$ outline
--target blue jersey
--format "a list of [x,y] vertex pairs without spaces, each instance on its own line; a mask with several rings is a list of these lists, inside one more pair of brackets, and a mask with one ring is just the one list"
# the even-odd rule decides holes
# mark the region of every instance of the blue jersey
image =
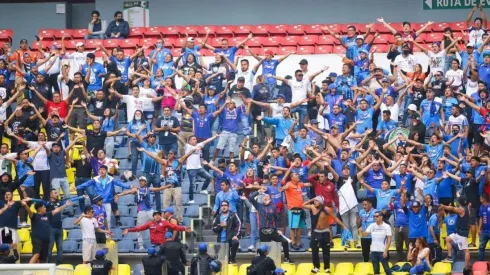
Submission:
[[[351,37],[347,36],[341,36],[341,43],[347,48],[351,47],[349,46],[354,46],[356,45],[355,41],[357,37],[355,35]],[[354,59],[348,56],[346,56],[347,58],[352,59]]]
[[[363,209],[362,208],[359,212],[359,215],[361,220],[361,224],[363,231],[365,231],[369,225],[375,222],[375,220],[374,216],[377,211],[379,211],[373,208],[368,212],[367,212]],[[371,237],[370,233],[367,237],[361,236],[361,238],[371,238]]]
[[[140,136],[146,136],[147,132],[150,131],[151,131],[151,125],[150,123],[146,121],[144,122],[140,120],[140,121],[131,120],[128,125],[127,128],[128,131],[132,134],[136,134],[143,125],[146,124],[146,128],[145,128],[141,131]],[[131,138],[131,141],[133,141],[137,142],[139,140],[136,138]]]
[[373,121],[374,109],[370,107],[369,107],[365,110],[357,109],[356,112],[356,121],[360,121],[361,123],[360,124],[356,126],[356,129],[357,133],[361,134],[365,132],[367,128],[368,129],[372,129],[373,127]]
[[[461,138],[457,138],[450,144],[451,150],[451,154],[452,154],[456,156],[458,155],[458,150]],[[465,149],[469,148],[468,140],[467,139],[463,137],[463,141],[461,149],[461,151],[465,156]],[[446,142],[450,140],[453,136],[449,135],[443,135],[443,140]]]
[[[275,159],[271,157],[270,161],[268,162],[273,166],[282,167],[286,168],[286,163],[283,157],[281,156],[280,156]],[[271,173],[269,174],[275,174],[277,171],[273,168],[271,168],[269,172]],[[284,177],[284,173],[278,175],[278,179],[280,180]]]
[[387,121],[383,120],[380,120],[377,126],[377,131],[381,131],[382,136],[383,135],[386,134],[392,130],[393,129],[397,127],[397,121],[391,120]]
[[234,63],[235,61],[235,55],[238,50],[239,49],[235,46],[226,49],[222,49],[216,48],[214,51],[214,53],[223,53],[230,61]]
[[105,230],[105,223],[107,219],[106,209],[105,209],[104,205],[101,205],[100,207],[94,204],[92,207],[94,211],[94,216],[93,216],[96,220],[100,229]]
[[129,57],[125,57],[121,60],[118,60],[116,57],[112,56],[111,59],[111,61],[115,63],[117,67],[121,74],[121,82],[124,83],[128,81],[129,68],[131,64],[131,60]]
[[[305,183],[308,182],[308,174],[309,170],[307,166],[303,165],[302,165],[299,167],[293,166],[293,168],[291,168],[291,172],[299,173],[298,174],[301,182]],[[303,192],[307,191],[309,187],[304,187],[303,190]]]
[[223,112],[224,114],[224,118],[222,123],[222,127],[223,131],[226,131],[230,133],[238,133],[238,123],[240,119],[240,117],[243,112],[243,108],[242,107],[238,107],[231,110],[227,108],[225,108]]
[[405,188],[407,189],[408,193],[413,194],[413,175],[407,173],[403,175],[401,174],[394,174],[393,176],[393,180],[394,180],[396,184],[396,188],[399,189],[401,186],[401,182],[404,178],[405,180]]
[[365,94],[367,95],[358,95],[356,99],[355,105],[358,106],[360,105],[362,99],[367,101],[369,106],[373,106],[375,104],[375,100],[374,99],[370,94]]
[[347,48],[346,55],[346,57],[354,61],[354,62],[360,60],[361,58],[360,53],[361,55],[361,50],[365,50],[369,52],[371,47],[371,46],[366,43],[365,43],[359,47],[357,45],[353,45]]
[[219,95],[215,94],[217,95],[212,96],[206,95],[204,97],[203,102],[206,106],[206,110],[208,114],[211,114],[217,110],[216,104],[215,103],[217,98],[218,100]]
[[376,198],[377,200],[377,209],[384,210],[389,210],[391,209],[390,205],[391,199],[397,195],[398,190],[393,189],[389,189],[385,191],[381,189],[374,189]]
[[[369,169],[365,174],[365,180],[367,184],[373,188],[377,189],[381,189],[381,186],[384,179],[384,172],[381,168],[377,171],[372,170],[374,169]],[[368,191],[368,197],[373,197],[376,195]]]
[[457,99],[452,97],[450,98],[446,98],[444,95],[442,98],[442,106],[446,122],[452,114],[451,110],[454,105],[458,105],[459,103]]
[[440,119],[441,119],[439,111],[442,105],[438,102],[434,101],[435,100],[429,101],[428,99],[424,99],[420,104],[420,108],[421,108],[423,114],[422,117],[422,121],[428,128],[433,122],[436,126],[440,124]]
[[137,204],[137,210],[140,211],[147,211],[152,210],[150,191],[150,187],[139,188],[141,187],[137,188],[137,194],[136,192],[135,197]]
[[296,153],[300,154],[301,157],[304,161],[306,158],[306,154],[305,156],[306,149],[309,145],[310,146],[314,145],[314,141],[307,137],[303,138],[302,139],[299,135],[295,137],[294,142],[294,149]]
[[209,113],[202,116],[198,113],[194,111],[192,114],[192,116],[194,120],[195,136],[200,139],[207,139],[211,137],[211,126],[213,122],[214,119],[213,114],[209,114]]
[[398,227],[408,227],[408,215],[406,214],[401,206],[400,202],[395,202],[394,204],[396,220],[395,218],[395,226]]
[[[145,173],[153,173],[157,175],[161,174],[160,164],[155,160],[149,156],[146,152],[143,152],[141,171]],[[141,143],[141,147],[145,149],[155,155],[158,155],[162,150],[162,146],[155,142],[155,144],[151,145],[148,142],[144,141]]]
[[357,86],[357,82],[354,76],[353,75],[343,76],[345,75],[340,75],[336,77],[335,84],[337,87],[337,93],[341,94],[342,95],[344,100],[346,99],[353,98],[353,92],[350,87]]
[[482,232],[489,233],[490,233],[490,204],[486,203],[488,204],[486,206],[482,204],[480,207],[479,212],[479,216],[482,221]]
[[441,143],[435,145],[427,144],[424,145],[424,149],[426,152],[428,157],[431,161],[434,165],[435,164],[439,161],[437,160],[443,156],[443,144]]
[[[272,60],[268,61],[265,59],[263,59],[261,63],[262,65],[262,73],[264,76],[270,73],[270,74],[275,76],[276,74],[276,70],[279,63],[279,61],[275,59],[270,59]],[[272,85],[272,84],[276,84],[276,79],[272,77],[266,77],[266,83]]]
[[106,73],[104,66],[99,63],[95,63],[90,66],[90,67],[86,64],[83,65],[82,70],[82,74],[84,77],[87,75],[89,68],[90,70],[90,74],[89,81],[87,89],[89,91],[96,91],[102,89],[102,79],[105,75]]
[[[431,226],[433,230],[436,237],[440,236],[440,229],[438,223],[438,218],[436,213],[434,213],[429,219],[428,223],[429,229]],[[427,238],[427,243],[432,244],[430,243],[434,243],[434,238],[433,240],[432,234],[428,233]],[[439,241],[438,239],[437,241]]]
[[343,133],[345,131],[346,125],[346,118],[344,114],[340,112],[336,115],[332,112],[333,113],[327,114],[322,115],[327,119],[330,126],[331,127],[335,124],[338,128],[339,133]]
[[[386,103],[386,99],[388,96],[392,96],[395,100],[397,98],[397,94],[393,86],[389,86],[383,97],[384,98],[381,98],[384,103]],[[379,88],[375,90],[375,94],[379,97],[381,97],[381,96],[383,89],[381,88]]]
[[162,70],[165,63],[165,56],[170,54],[171,56],[171,52],[169,49],[163,48],[162,49],[162,50],[158,52],[157,49],[152,50],[152,51],[149,56],[149,57],[154,58],[156,59],[155,66],[153,66],[153,74],[156,74],[157,69],[162,68]]
[[427,220],[426,216],[427,208],[424,206],[422,206],[418,213],[414,213],[411,209],[408,209],[409,231],[409,238],[415,238],[422,237],[427,238],[428,233]]
[[436,178],[434,177],[431,179],[429,179],[426,175],[424,178],[423,196],[430,195],[435,199],[436,195],[436,190],[437,186],[436,182]]
[[450,214],[444,218],[444,223],[446,224],[446,228],[447,234],[448,236],[453,233],[455,232],[456,226],[457,214],[452,213]]
[[[17,175],[19,179],[25,176],[29,171],[33,171],[32,164],[33,160],[30,156],[25,163],[22,161],[18,161],[16,167],[16,169]],[[29,187],[34,187],[34,177],[33,175],[29,175],[25,180],[22,185]]]
[[[442,198],[453,198],[453,187],[454,181],[452,178],[448,177],[443,179],[439,183],[438,187],[437,188],[437,196],[439,199]],[[443,175],[443,171],[439,170],[437,171],[436,172],[436,178],[441,178]]]
[[221,191],[221,183],[226,179],[225,175],[221,175],[215,171],[213,172],[213,176],[215,180],[215,193],[217,193]]
[[283,196],[279,189],[281,188],[281,184],[279,182],[278,185],[275,187],[271,185],[267,186],[267,193],[270,195],[272,203],[276,205],[283,201]]

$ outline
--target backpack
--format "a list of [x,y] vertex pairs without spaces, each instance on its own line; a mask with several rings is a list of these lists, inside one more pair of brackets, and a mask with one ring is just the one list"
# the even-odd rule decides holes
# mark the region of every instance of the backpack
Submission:
[[191,260],[191,267],[194,266],[195,266],[195,272],[192,274],[199,275],[207,275],[210,270],[210,261],[211,263],[214,259],[208,256],[209,257],[202,257],[200,255],[193,257]]
[[246,275],[258,275],[259,270],[263,263],[264,264],[268,258],[267,257],[263,257],[265,258],[261,260],[261,261],[255,264],[248,266],[246,270]]

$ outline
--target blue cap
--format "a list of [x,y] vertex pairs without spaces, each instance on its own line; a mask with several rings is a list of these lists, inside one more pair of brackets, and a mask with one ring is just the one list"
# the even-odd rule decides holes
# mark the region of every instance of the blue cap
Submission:
[[172,207],[166,207],[168,208],[164,208],[162,211],[162,213],[168,212],[172,214],[174,214],[174,208]]
[[210,85],[209,87],[208,85],[208,90],[216,90],[216,87],[214,85]]
[[360,52],[362,53],[369,54],[369,52],[365,49],[361,49]]
[[263,244],[259,246],[258,250],[260,250],[262,252],[268,252],[269,250],[269,246],[268,246],[264,244]]
[[166,238],[164,239],[169,239],[173,237],[173,233],[171,232],[166,232],[164,236]]
[[99,257],[104,257],[106,255],[106,251],[105,249],[101,249],[97,251],[96,252],[96,256]]
[[155,247],[152,246],[148,248],[147,253],[150,255],[154,255],[156,254],[156,250]]
[[200,243],[199,246],[199,252],[207,252],[208,247],[207,244],[208,243]]
[[284,94],[281,94],[281,93],[277,95],[276,98],[280,98],[285,99],[285,98]]
[[279,267],[275,269],[274,273],[277,274],[282,273],[286,273],[286,271]]
[[10,250],[10,248],[8,244],[1,244],[0,247],[0,252],[5,252]]
[[331,77],[337,77],[337,74],[335,72],[331,72],[331,74],[330,72],[328,76]]
[[334,89],[338,88],[337,87],[337,84],[336,86],[333,82],[332,84],[329,84],[328,88],[329,90]]

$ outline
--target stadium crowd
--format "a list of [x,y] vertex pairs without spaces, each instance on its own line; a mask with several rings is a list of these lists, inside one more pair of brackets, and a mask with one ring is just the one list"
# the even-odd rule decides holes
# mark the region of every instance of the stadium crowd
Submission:
[[[103,51],[103,61],[98,63],[94,52],[85,50],[84,43],[79,43],[75,52],[68,52],[63,44],[45,49],[41,38],[38,42],[39,55],[29,49],[27,39],[22,39],[17,50],[5,42],[0,59],[0,136],[5,141],[0,148],[0,229],[1,235],[0,258],[5,263],[18,261],[19,228],[30,228],[33,249],[30,263],[63,262],[62,215],[69,215],[75,203],[80,210],[73,223],[82,229],[82,255],[84,263],[101,260],[105,253],[97,250],[97,244],[104,244],[114,228],[122,226],[117,201],[125,196],[133,196],[137,205],[137,226],[124,229],[122,235],[139,231],[137,244],[140,251],[146,251],[141,231],[149,230],[151,246],[144,261],[145,267],[161,265],[162,254],[177,273],[188,261],[182,256],[181,231],[191,231],[183,225],[183,205],[193,205],[196,182],[203,181],[200,194],[212,196],[213,229],[217,242],[230,244],[229,262],[234,263],[242,236],[250,236],[249,251],[255,251],[256,240],[281,242],[285,262],[293,262],[291,255],[302,248],[301,235],[309,235],[315,274],[320,271],[320,252],[322,248],[325,272],[329,272],[331,239],[341,236],[345,248],[360,248],[364,262],[373,261],[375,274],[379,274],[381,263],[388,275],[389,247],[396,246],[396,260],[412,262],[411,274],[429,271],[436,261],[454,262],[458,251],[463,251],[465,264],[470,266],[470,247],[479,247],[478,260],[484,260],[485,247],[490,239],[490,100],[490,48],[486,17],[482,7],[475,6],[467,18],[468,30],[459,34],[447,27],[442,41],[423,46],[417,39],[433,21],[416,30],[409,22],[403,22],[403,29],[395,29],[381,18],[376,19],[393,33],[395,42],[389,49],[390,68],[382,69],[375,64],[371,47],[378,34],[370,31],[372,25],[367,25],[365,34],[351,25],[345,36],[323,27],[346,48],[341,72],[334,72],[327,66],[316,72],[308,70],[309,59],[302,59],[287,77],[276,75],[276,68],[294,52],[278,58],[269,50],[263,58],[246,45],[252,35],[232,46],[225,38],[218,49],[208,44],[208,35],[201,38],[187,36],[180,56],[173,56],[160,38],[148,56],[145,45],[127,57],[122,49],[108,50],[99,42],[96,51]],[[94,10],[87,38],[126,38],[129,34],[129,25],[118,11],[109,25]],[[128,147],[131,171],[119,171],[114,149]],[[261,246],[252,264],[281,274],[280,268],[264,263],[269,247]],[[415,46],[429,57],[429,65],[426,71],[413,54]],[[207,64],[200,52],[203,47],[216,53],[214,62]],[[252,68],[248,59],[235,55],[240,47],[259,62]],[[75,168],[75,188],[70,187],[66,168]],[[60,81],[68,87],[68,96],[62,97]],[[182,183],[188,177],[190,189],[182,191]],[[319,83],[313,80],[322,73],[329,75]],[[207,245],[199,245],[199,254],[206,255]],[[446,239],[440,237],[443,223],[447,232]],[[51,252],[55,243],[57,248],[56,258]],[[190,201],[181,200],[185,191]],[[184,83],[177,88],[177,77]],[[478,9],[482,16],[473,19]],[[106,270],[109,265],[95,264]],[[195,271],[200,261],[192,265]]]

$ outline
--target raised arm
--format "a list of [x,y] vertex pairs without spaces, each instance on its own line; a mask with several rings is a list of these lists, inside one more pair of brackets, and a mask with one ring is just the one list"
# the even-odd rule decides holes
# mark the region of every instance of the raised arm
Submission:
[[477,5],[475,4],[472,9],[469,13],[466,19],[466,28],[468,29],[472,27],[472,18],[477,8]]
[[258,61],[259,61],[259,65],[261,63],[263,59],[250,50],[248,46],[246,45],[244,46],[245,50],[247,50],[249,54],[253,57]]
[[280,64],[282,62],[291,55],[294,54],[295,54],[295,52],[291,52],[286,55],[282,57],[278,60],[278,64]]
[[392,27],[386,22],[385,22],[383,18],[378,18],[377,21],[383,24],[387,30],[388,29],[391,33],[392,32],[393,35],[397,33],[397,30],[396,30]]
[[417,37],[421,35],[429,26],[433,24],[433,21],[428,21],[428,23],[426,24],[416,32],[416,35]]

